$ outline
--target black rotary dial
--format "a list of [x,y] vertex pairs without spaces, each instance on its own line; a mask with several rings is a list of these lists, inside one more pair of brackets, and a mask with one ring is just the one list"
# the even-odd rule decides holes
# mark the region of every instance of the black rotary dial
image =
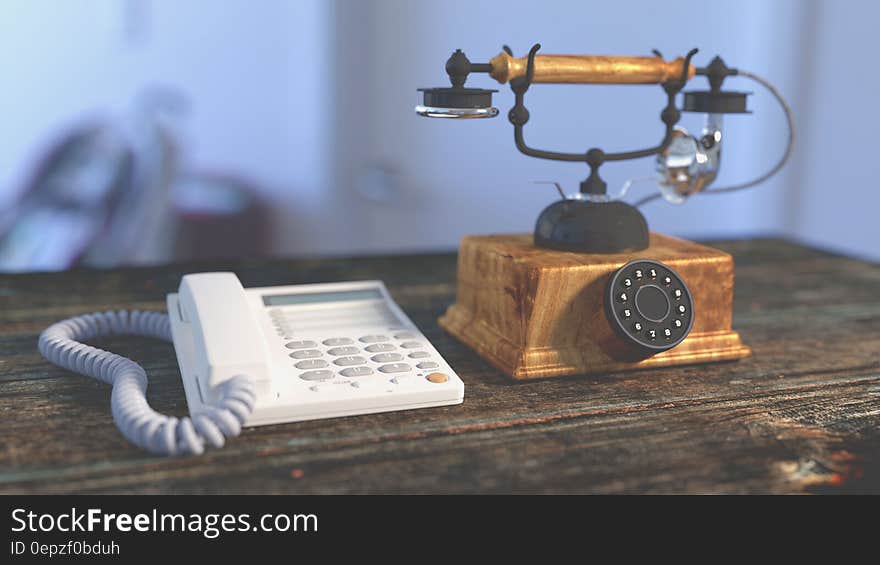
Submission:
[[605,302],[606,315],[613,329],[630,344],[645,354],[652,354],[671,349],[685,339],[693,325],[693,303],[688,287],[675,271],[660,262],[649,260],[635,260],[623,266],[612,276],[606,289]]

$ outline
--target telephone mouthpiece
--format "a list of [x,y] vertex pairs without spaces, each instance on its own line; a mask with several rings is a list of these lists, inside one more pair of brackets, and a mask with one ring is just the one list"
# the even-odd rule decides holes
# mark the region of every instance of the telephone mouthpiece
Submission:
[[415,107],[416,113],[424,117],[437,118],[457,118],[461,119],[490,118],[497,116],[499,112],[497,108],[492,106],[492,95],[497,90],[487,89],[477,89],[458,87],[441,87],[439,88],[423,88],[418,90],[423,93],[423,104]]

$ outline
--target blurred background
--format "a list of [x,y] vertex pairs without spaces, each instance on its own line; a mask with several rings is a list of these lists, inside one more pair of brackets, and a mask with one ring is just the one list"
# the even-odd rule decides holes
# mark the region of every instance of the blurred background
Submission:
[[[539,41],[544,53],[647,55],[654,47],[671,59],[699,46],[694,63],[703,67],[717,53],[730,65],[762,75],[783,91],[793,108],[799,131],[790,165],[768,183],[738,194],[697,196],[679,207],[657,199],[643,208],[652,229],[691,238],[781,236],[860,257],[880,260],[875,132],[880,85],[873,48],[867,47],[880,14],[880,4],[867,1],[794,0],[705,2],[700,0],[601,2],[574,0],[446,0],[441,7],[429,0],[240,0],[175,2],[171,0],[32,0],[0,3],[0,65],[4,77],[0,105],[0,271],[64,269],[77,264],[104,266],[237,257],[338,255],[454,250],[463,234],[531,231],[539,211],[558,196],[554,188],[533,181],[555,180],[572,193],[588,172],[586,165],[536,160],[517,153],[506,116],[514,95],[484,75],[472,76],[469,85],[500,89],[494,100],[503,115],[493,120],[439,121],[416,117],[417,87],[446,86],[445,60],[458,47],[474,61],[487,61],[507,43],[518,57]],[[656,144],[662,133],[658,114],[666,100],[660,87],[534,85],[525,99],[532,116],[525,133],[531,146],[567,151],[631,149]],[[774,164],[785,146],[785,117],[771,97],[754,83],[733,77],[724,87],[755,92],[748,102],[754,114],[726,119],[723,167],[717,185],[747,180]],[[653,174],[651,158],[602,167],[611,192],[627,180]],[[704,116],[686,114],[681,124],[698,133]],[[641,183],[626,198],[633,202],[657,189]],[[706,88],[700,77],[689,88]]]

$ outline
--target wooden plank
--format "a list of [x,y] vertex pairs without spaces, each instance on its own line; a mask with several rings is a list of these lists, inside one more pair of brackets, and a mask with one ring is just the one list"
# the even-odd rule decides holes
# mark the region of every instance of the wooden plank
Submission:
[[190,492],[394,492],[501,492],[513,489],[559,492],[570,490],[581,492],[658,491],[780,492],[857,480],[860,467],[847,436],[855,429],[875,429],[880,421],[878,395],[864,394],[880,382],[876,376],[774,390],[744,398],[735,396],[635,405],[598,406],[575,413],[503,421],[475,421],[457,426],[418,427],[420,431],[384,422],[364,422],[350,426],[345,433],[311,428],[291,439],[289,433],[265,433],[259,446],[245,440],[200,460],[130,460],[73,465],[62,472],[24,477],[4,476],[2,480],[31,485],[39,492],[93,491],[104,492],[156,492],[167,489]]
[[[175,265],[159,268],[0,276],[0,492],[637,492],[795,492],[807,489],[877,489],[880,400],[880,267],[776,241],[721,243],[737,260],[734,326],[754,350],[753,358],[733,363],[518,383],[512,383],[438,328],[435,320],[454,298],[454,255],[314,261],[248,262],[232,266],[247,286],[383,278],[401,305],[463,377],[468,387],[462,406],[257,428],[204,457],[167,460],[152,457],[127,445],[111,424],[108,387],[47,365],[35,351],[36,335],[58,318],[97,309],[129,307],[164,309],[164,294],[175,289],[183,272],[229,268],[223,265]],[[112,339],[99,344],[142,361],[151,379],[150,400],[158,410],[184,415],[186,407],[171,345],[143,340]]]

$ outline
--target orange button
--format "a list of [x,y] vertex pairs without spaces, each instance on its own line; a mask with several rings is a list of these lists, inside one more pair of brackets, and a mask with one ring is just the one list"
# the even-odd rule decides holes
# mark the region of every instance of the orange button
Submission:
[[433,383],[443,383],[449,381],[449,377],[445,373],[435,372],[427,375],[426,378],[429,381]]

